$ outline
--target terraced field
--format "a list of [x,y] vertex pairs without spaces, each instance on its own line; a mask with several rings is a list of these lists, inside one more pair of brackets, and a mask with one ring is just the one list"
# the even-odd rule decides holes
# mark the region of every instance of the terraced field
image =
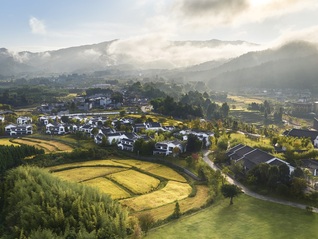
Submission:
[[80,183],[98,188],[101,192],[109,194],[112,198],[117,200],[130,209],[132,213],[137,215],[142,212],[149,212],[154,216],[155,220],[164,220],[172,214],[175,206],[175,202],[179,200],[180,208],[182,213],[195,209],[198,209],[207,204],[209,189],[203,185],[196,186],[198,191],[194,197],[188,197],[193,190],[184,177],[172,169],[162,165],[135,160],[129,160],[117,159],[111,160],[107,160],[98,160],[68,164],[61,165],[47,168],[55,175],[63,179]]
[[73,150],[74,149],[70,146],[54,140],[44,140],[35,138],[25,137],[20,137],[22,138],[18,138],[12,139],[12,142],[16,144],[24,144],[36,147],[37,148],[42,149],[46,152],[45,153],[64,152],[69,152]]
[[12,145],[15,146],[19,146],[19,144],[14,143],[10,141],[12,139],[8,138],[1,138],[0,141],[0,145],[8,146]]

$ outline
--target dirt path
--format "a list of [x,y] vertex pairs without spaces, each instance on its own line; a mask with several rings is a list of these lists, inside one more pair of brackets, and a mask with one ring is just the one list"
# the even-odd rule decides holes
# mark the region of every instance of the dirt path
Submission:
[[[286,205],[298,208],[305,209],[306,209],[307,205],[302,204],[288,201],[271,197],[258,194],[250,190],[240,183],[234,179],[222,173],[222,174],[226,179],[229,183],[234,184],[241,188],[241,189],[246,195],[262,200],[280,204]],[[210,151],[206,151],[204,154],[203,160],[213,169],[216,170],[220,170],[208,157]],[[318,213],[318,208],[313,208],[313,212]]]

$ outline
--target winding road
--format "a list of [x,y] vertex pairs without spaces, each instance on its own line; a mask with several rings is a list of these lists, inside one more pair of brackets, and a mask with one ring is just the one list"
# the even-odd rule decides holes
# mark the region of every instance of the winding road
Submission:
[[[234,184],[241,188],[241,189],[246,195],[262,200],[280,204],[286,205],[302,209],[306,209],[307,205],[302,204],[288,201],[271,197],[267,196],[261,195],[250,190],[246,187],[234,179],[223,173],[222,174],[226,179],[229,183]],[[215,170],[219,170],[221,171],[208,157],[210,151],[205,151],[204,154],[203,160],[213,169]],[[313,212],[318,213],[318,208],[313,208]]]

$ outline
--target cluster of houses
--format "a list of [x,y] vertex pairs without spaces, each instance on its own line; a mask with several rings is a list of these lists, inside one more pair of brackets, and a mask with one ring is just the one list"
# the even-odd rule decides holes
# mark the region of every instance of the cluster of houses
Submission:
[[[112,127],[108,127],[104,126],[108,118],[104,116],[97,116],[89,117],[77,115],[68,116],[68,123],[63,122],[63,117],[59,116],[41,116],[38,120],[40,125],[42,125],[45,129],[45,134],[54,135],[63,135],[69,133],[82,132],[94,139],[95,144],[102,144],[104,140],[108,144],[117,144],[118,148],[129,151],[133,151],[136,140],[140,139],[149,140],[150,138],[144,134],[147,131],[175,131],[175,126],[164,126],[158,122],[135,123],[133,119],[116,119],[111,122]],[[154,146],[153,154],[169,155],[172,154],[185,152],[185,143],[189,134],[193,134],[208,147],[211,143],[209,139],[213,134],[204,132],[197,132],[189,130],[181,130],[176,132],[180,139],[181,140],[173,140],[158,142]],[[17,124],[10,124],[5,127],[5,134],[11,136],[33,135],[32,118],[24,116],[17,118]],[[131,126],[131,132],[119,131],[114,128],[119,125]]]

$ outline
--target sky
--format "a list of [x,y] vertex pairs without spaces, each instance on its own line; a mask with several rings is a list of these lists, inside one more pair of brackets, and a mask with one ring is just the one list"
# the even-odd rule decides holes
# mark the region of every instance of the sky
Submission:
[[0,0],[0,46],[13,51],[29,51],[36,52],[97,43],[118,39],[126,43],[130,42],[142,44],[152,41],[175,40],[208,40],[212,39],[227,40],[240,40],[260,44],[264,46],[276,45],[286,41],[297,40],[305,40],[318,42],[318,0],[312,0],[53,0]]

